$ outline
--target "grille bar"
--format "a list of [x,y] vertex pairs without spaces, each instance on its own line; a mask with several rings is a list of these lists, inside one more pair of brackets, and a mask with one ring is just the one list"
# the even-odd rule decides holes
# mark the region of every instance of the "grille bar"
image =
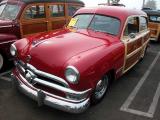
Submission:
[[59,83],[64,85],[62,86],[66,86],[64,87],[69,88],[69,84],[63,79],[54,75],[48,73],[38,70],[33,66],[32,65],[27,63],[28,64],[26,64],[21,61],[16,61],[15,64],[25,75],[26,70],[27,71],[29,71],[34,72],[32,73],[38,76],[42,76],[41,77],[49,79],[54,82],[58,82]]

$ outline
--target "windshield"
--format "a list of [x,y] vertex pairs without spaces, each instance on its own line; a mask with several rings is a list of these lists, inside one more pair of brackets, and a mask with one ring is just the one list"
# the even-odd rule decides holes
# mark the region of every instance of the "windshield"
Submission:
[[80,14],[82,15],[78,15],[73,18],[74,20],[74,25],[72,22],[72,27],[74,27],[78,29],[91,29],[98,32],[102,32],[113,35],[118,35],[120,26],[120,20],[112,17],[100,15],[86,14]]
[[149,16],[149,21],[154,22],[159,22],[160,24],[160,16]]
[[18,14],[20,7],[18,5],[8,4],[1,4],[0,7],[0,19],[2,19],[7,20],[5,19],[10,20],[14,20]]

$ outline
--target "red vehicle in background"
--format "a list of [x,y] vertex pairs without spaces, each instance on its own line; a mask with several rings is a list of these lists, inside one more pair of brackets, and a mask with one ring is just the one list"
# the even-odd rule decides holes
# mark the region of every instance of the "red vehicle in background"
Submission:
[[147,15],[142,11],[130,10],[123,7],[104,6],[106,7],[86,8],[79,9],[71,20],[67,28],[59,31],[47,33],[36,37],[25,38],[18,41],[11,45],[11,53],[13,57],[15,57],[15,67],[12,73],[12,78],[18,88],[25,94],[38,102],[39,106],[44,104],[54,108],[73,113],[80,113],[85,111],[89,107],[90,103],[98,103],[104,96],[112,80],[117,79],[131,68],[140,60],[144,57],[150,37],[148,26]]
[[80,8],[84,6],[83,2],[79,0],[3,0],[0,4],[0,73],[7,64],[8,59],[10,59],[10,54],[9,49],[11,44],[17,40],[21,38],[30,36],[34,34],[41,33],[63,28],[65,24],[69,22],[72,15]]

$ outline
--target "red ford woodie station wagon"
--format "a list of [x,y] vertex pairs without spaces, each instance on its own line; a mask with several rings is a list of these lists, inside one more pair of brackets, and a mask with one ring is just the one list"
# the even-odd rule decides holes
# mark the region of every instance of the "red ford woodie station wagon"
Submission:
[[25,38],[18,41],[11,45],[11,53],[15,58],[15,67],[12,73],[12,78],[16,85],[24,94],[37,101],[40,106],[44,104],[63,111],[74,113],[80,113],[85,111],[89,107],[90,103],[98,103],[104,96],[108,88],[111,81],[118,78],[125,73],[136,64],[139,60],[143,58],[149,41],[149,32],[148,28],[147,15],[141,11],[131,10],[121,7],[115,7],[111,6],[109,7],[81,8],[72,18],[67,28],[55,32],[45,33],[36,37]]

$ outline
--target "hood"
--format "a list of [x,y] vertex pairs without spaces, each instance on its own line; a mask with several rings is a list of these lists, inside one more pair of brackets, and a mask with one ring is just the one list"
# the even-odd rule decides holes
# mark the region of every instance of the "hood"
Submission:
[[[32,38],[32,43],[30,43],[30,47],[27,48],[30,48],[26,50],[25,56],[30,55],[31,57],[30,64],[43,71],[48,72],[54,74],[58,74],[59,70],[63,67],[64,63],[74,56],[86,51],[87,51],[106,44],[110,44],[108,40],[100,39],[100,37],[95,37],[87,32],[88,31],[78,32],[61,31],[61,33],[59,36],[58,32],[56,36],[55,33],[50,38],[42,40],[42,39],[37,42],[37,40],[33,40]],[[50,34],[46,35],[49,36],[49,35]],[[103,36],[101,35],[100,35],[101,37]]]

